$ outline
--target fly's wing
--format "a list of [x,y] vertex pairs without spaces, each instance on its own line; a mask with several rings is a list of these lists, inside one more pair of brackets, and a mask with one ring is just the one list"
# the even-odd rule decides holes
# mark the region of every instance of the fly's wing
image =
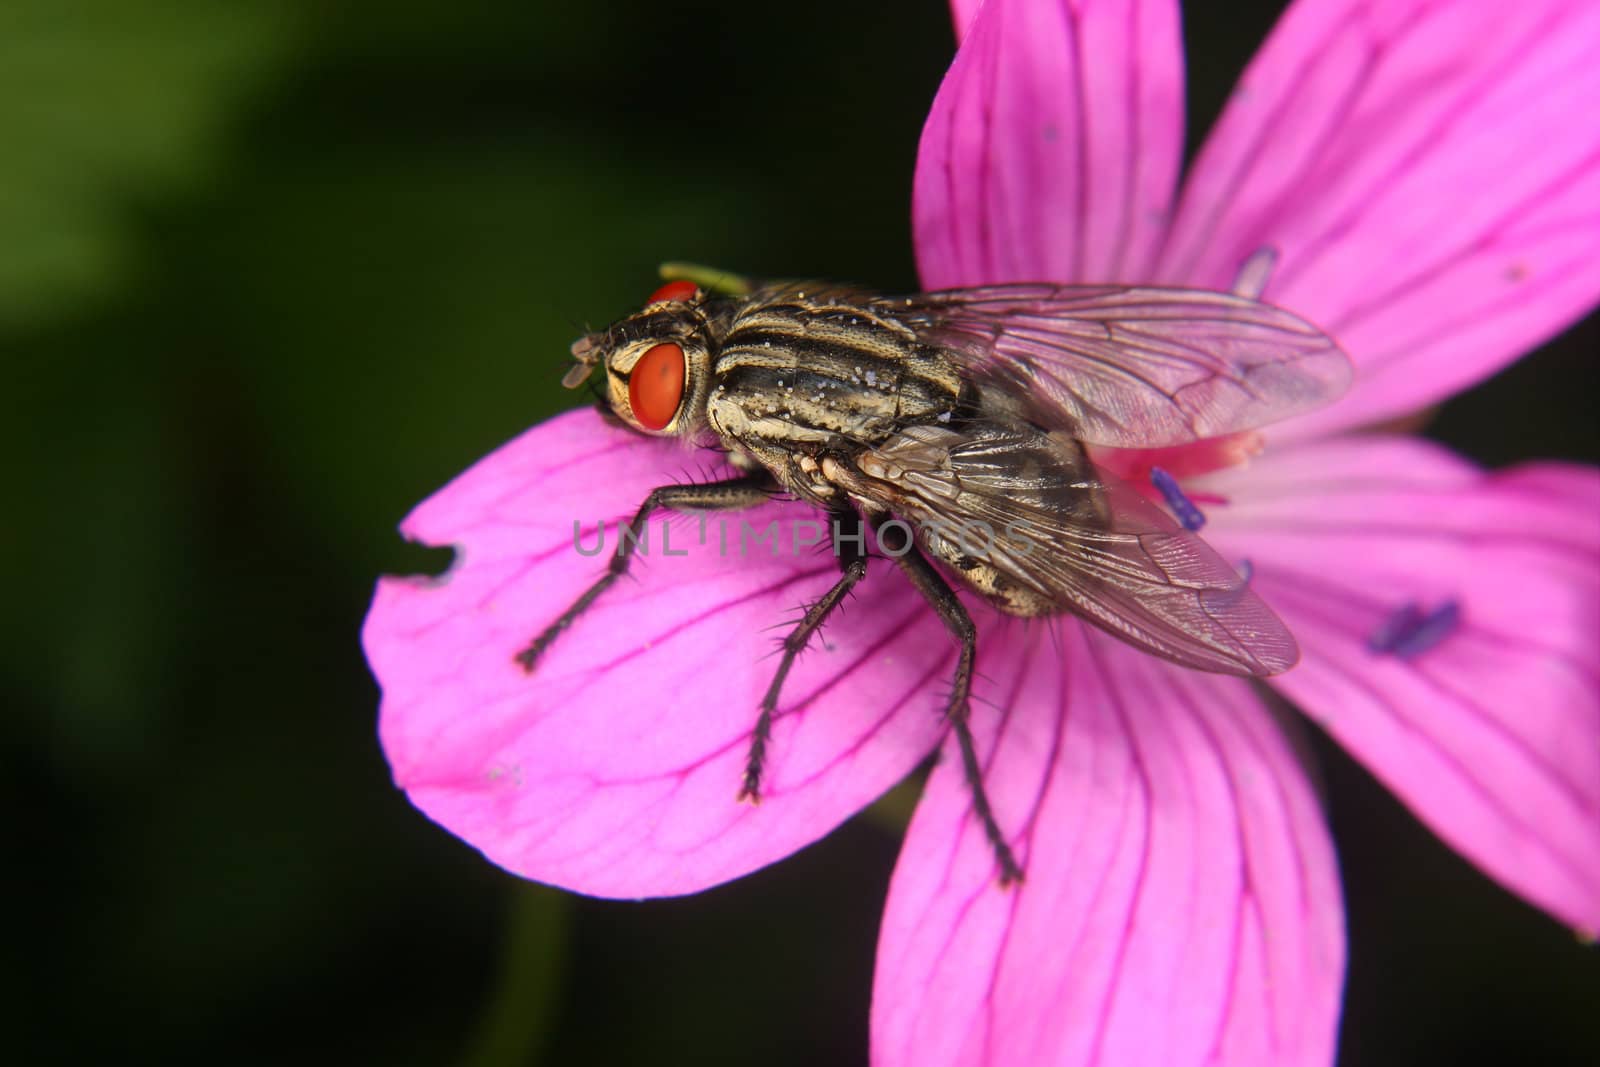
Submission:
[[899,315],[930,341],[946,349],[979,382],[994,385],[1017,402],[1028,417],[1091,444],[1125,448],[1167,447],[1248,430],[1325,404],[1342,394],[1352,379],[1352,366],[1343,351],[1317,328],[1284,310],[1237,295],[1175,288],[1008,285],[937,292],[911,298]]
[[914,426],[858,458],[837,479],[868,509],[887,510],[914,526],[920,546],[960,571],[973,557],[1060,611],[1068,610],[1133,645],[1184,666],[1233,675],[1272,675],[1296,664],[1299,650],[1287,628],[1225,559],[1132,488],[1092,466],[1074,440],[1019,424],[979,422],[958,428]]

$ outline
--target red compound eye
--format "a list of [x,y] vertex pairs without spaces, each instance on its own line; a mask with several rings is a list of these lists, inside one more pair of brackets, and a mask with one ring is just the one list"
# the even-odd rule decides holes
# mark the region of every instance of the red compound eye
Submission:
[[646,306],[667,302],[687,302],[693,299],[699,292],[697,285],[693,281],[683,280],[677,280],[665,284],[655,291],[647,301]]
[[670,423],[682,399],[686,370],[684,355],[680,346],[673,343],[661,343],[650,348],[635,364],[629,377],[629,400],[635,418],[646,430],[661,430]]

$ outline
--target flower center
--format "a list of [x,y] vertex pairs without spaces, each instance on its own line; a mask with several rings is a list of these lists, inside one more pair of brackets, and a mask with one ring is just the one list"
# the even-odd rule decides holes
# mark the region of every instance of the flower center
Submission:
[[1152,470],[1158,467],[1177,479],[1191,478],[1244,463],[1265,450],[1265,436],[1259,432],[1249,431],[1172,447],[1155,449],[1127,449],[1090,447],[1091,457],[1096,464],[1127,481],[1142,485],[1150,483]]
[[1214,493],[1186,492],[1180,487],[1182,480],[1241,464],[1263,451],[1266,440],[1261,433],[1250,431],[1173,447],[1157,449],[1121,449],[1094,447],[1089,448],[1091,459],[1102,468],[1135,486],[1152,499],[1164,502],[1187,530],[1198,530],[1206,520],[1198,505],[1227,505],[1227,499]]

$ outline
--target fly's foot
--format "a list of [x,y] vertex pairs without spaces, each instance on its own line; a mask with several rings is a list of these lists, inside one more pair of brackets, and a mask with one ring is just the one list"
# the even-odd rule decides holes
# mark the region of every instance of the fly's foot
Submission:
[[550,642],[546,639],[545,635],[541,635],[526,647],[515,654],[513,658],[514,662],[519,665],[526,674],[532,674],[538,661]]
[[736,799],[758,805],[761,799],[760,789],[766,751],[770,736],[771,714],[764,712],[752,734],[740,790]]

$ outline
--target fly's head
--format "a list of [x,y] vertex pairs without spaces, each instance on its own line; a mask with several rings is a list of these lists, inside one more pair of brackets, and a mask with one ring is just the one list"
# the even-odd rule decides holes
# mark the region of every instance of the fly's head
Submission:
[[643,310],[622,319],[605,330],[582,337],[570,349],[576,364],[562,380],[569,389],[583,385],[597,366],[604,374],[603,398],[610,411],[633,429],[652,435],[692,437],[704,427],[706,405],[710,389],[714,321],[706,306],[707,295],[691,282],[672,282],[657,291]]

